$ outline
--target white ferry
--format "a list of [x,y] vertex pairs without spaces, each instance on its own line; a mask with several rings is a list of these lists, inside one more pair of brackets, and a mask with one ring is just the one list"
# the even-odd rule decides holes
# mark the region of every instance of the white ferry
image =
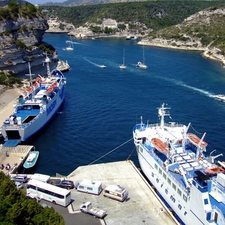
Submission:
[[133,136],[141,169],[146,176],[156,189],[157,193],[161,196],[185,225],[225,225],[225,167],[224,163],[216,160],[223,154],[214,155],[215,151],[212,151],[207,158],[204,153],[208,144],[204,141],[205,133],[200,138],[195,134],[190,132],[191,125],[186,126],[182,124],[178,124],[173,122],[165,124],[164,117],[170,117],[169,109],[163,104],[158,110],[158,114],[160,118],[160,123],[154,124],[144,124],[141,118],[141,123],[136,125],[133,129]]
[[[29,74],[30,78],[30,86],[25,90],[24,94],[19,96],[18,102],[14,107],[14,112],[8,115],[0,129],[0,133],[1,132],[6,142],[5,145],[8,146],[13,146],[17,145],[20,141],[25,141],[44,127],[53,117],[57,112],[62,104],[64,100],[66,79],[61,71],[56,69],[50,72],[50,59],[46,56],[45,62],[47,66],[47,75],[46,77],[39,75],[36,77],[35,81],[32,81],[32,77],[31,70]],[[29,68],[30,71],[30,65]]]

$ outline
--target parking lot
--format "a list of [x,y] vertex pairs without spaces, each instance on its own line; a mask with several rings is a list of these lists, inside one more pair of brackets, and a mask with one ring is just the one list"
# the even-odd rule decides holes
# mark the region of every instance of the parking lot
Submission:
[[[80,182],[86,179],[93,181],[100,181],[102,184],[102,188],[105,189],[109,185],[119,185],[125,188],[129,191],[128,198],[122,202],[108,198],[103,196],[103,191],[98,194],[90,194],[76,190],[75,188],[70,189],[71,193],[72,203],[67,207],[60,206],[41,200],[41,202],[51,206],[60,214],[65,218],[66,225],[78,224],[87,225],[94,224],[92,225],[103,224],[111,225],[118,224],[122,225],[133,224],[159,224],[157,225],[165,224],[170,225],[179,224],[175,219],[172,214],[165,206],[145,179],[131,162],[127,161],[122,162],[116,162],[104,164],[97,164],[89,166],[84,166],[78,168],[66,177],[56,178],[51,178],[50,182],[54,184],[58,181],[63,179],[70,180],[74,182]],[[98,219],[93,216],[80,212],[80,205],[86,202],[92,202],[93,207],[104,210],[107,213],[103,220]]]

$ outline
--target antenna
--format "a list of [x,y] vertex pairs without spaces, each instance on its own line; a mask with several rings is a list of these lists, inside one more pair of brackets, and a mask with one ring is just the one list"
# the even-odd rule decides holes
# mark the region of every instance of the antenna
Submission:
[[30,86],[32,89],[32,94],[31,92],[32,96],[32,100],[33,98],[33,89],[32,80],[32,76],[36,75],[31,73],[31,69],[30,62],[28,62],[28,64],[29,74],[25,74],[25,75],[30,77]]

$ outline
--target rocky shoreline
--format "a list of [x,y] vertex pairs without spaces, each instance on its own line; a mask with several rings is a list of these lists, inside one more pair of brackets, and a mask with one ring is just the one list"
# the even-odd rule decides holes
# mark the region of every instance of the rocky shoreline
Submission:
[[[199,51],[202,52],[202,56],[208,59],[213,60],[220,62],[224,67],[225,65],[225,56],[221,54],[220,55],[220,50],[216,48],[200,47],[196,47],[184,44],[185,43],[178,42],[174,40],[167,40],[162,38],[158,38],[156,39],[149,40],[147,39],[143,39],[137,43],[137,44],[141,45],[159,47],[162,48],[167,48],[179,50],[195,51]],[[173,44],[176,43],[176,45]]]
[[111,35],[104,35],[106,34],[97,35],[92,33],[91,30],[86,27],[82,27],[75,28],[72,24],[68,24],[64,23],[64,30],[61,30],[59,27],[60,22],[56,19],[50,19],[49,21],[48,19],[49,29],[45,32],[52,33],[66,33],[69,35],[73,36],[78,39],[102,38],[125,38],[128,36],[137,36],[139,40],[137,44],[141,45],[158,47],[163,48],[167,48],[179,50],[195,51],[199,51],[203,54],[201,55],[206,58],[211,60],[215,60],[219,62],[223,65],[225,65],[225,56],[221,54],[220,53],[220,49],[209,47],[211,46],[204,47],[199,40],[195,40],[187,42],[183,42],[178,40],[172,39],[174,40],[169,40],[162,38],[154,38],[154,39],[147,37],[147,36],[146,32],[144,35],[136,34],[132,34],[127,30]]

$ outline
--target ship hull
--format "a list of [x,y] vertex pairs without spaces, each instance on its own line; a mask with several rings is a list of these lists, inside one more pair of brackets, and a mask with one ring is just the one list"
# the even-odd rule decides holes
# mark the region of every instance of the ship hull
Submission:
[[51,100],[46,106],[47,109],[43,113],[38,115],[35,120],[34,120],[29,124],[26,126],[22,127],[16,126],[18,127],[12,126],[8,126],[3,129],[1,129],[2,134],[6,141],[9,139],[18,139],[18,137],[21,141],[25,141],[27,140],[32,136],[39,131],[49,123],[49,122],[55,115],[58,111],[64,101],[65,93],[64,89],[65,91],[64,85],[57,94]]

